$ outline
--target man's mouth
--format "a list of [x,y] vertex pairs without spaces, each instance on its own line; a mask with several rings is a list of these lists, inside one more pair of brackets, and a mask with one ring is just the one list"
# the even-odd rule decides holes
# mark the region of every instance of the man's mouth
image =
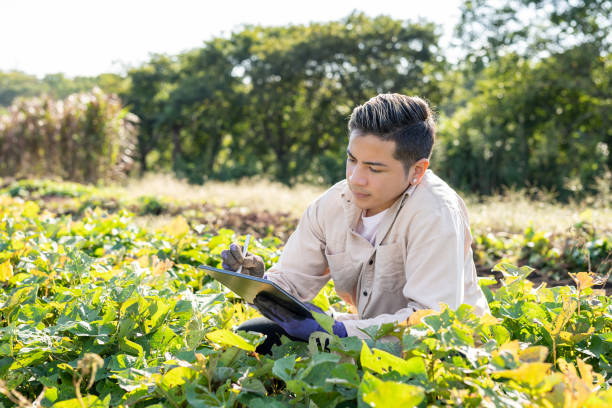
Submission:
[[365,193],[363,193],[353,192],[353,194],[356,198],[361,199],[363,199],[369,196],[369,194]]

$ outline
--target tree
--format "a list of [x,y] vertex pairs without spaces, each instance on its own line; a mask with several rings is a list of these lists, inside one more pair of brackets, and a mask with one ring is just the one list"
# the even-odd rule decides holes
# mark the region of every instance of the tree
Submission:
[[143,174],[148,169],[147,156],[154,150],[163,151],[163,146],[168,143],[167,136],[161,130],[159,126],[160,114],[167,102],[177,76],[178,65],[175,59],[164,55],[157,54],[152,56],[150,61],[140,67],[130,70],[128,74],[130,84],[127,92],[120,95],[130,111],[139,117],[138,147],[138,159],[140,163],[140,169]]
[[544,58],[584,44],[589,44],[595,56],[606,56],[610,53],[612,20],[612,2],[608,0],[579,0],[569,1],[547,0],[503,0],[493,3],[486,0],[465,0],[461,9],[461,19],[455,30],[462,46],[467,52],[468,60],[480,67],[502,56],[513,53],[529,58]]
[[[611,74],[609,32],[610,14],[600,15],[601,11],[610,10],[610,1],[578,1],[570,3],[561,2],[554,8],[551,1],[509,0],[492,7],[481,1],[465,1],[463,13],[463,25],[459,27],[469,56],[468,63],[462,65],[463,80],[462,87],[469,90],[453,102],[458,108],[443,126],[440,132],[443,148],[442,173],[456,185],[482,193],[490,193],[504,186],[533,186],[556,190],[561,199],[594,192],[596,177],[603,176],[612,163],[609,151],[611,144],[610,116],[612,96],[609,85]],[[524,16],[538,18],[533,22]],[[476,42],[477,34],[483,39]]]
[[354,106],[382,92],[423,93],[435,98],[439,94],[434,77],[426,75],[438,59],[434,26],[413,24],[386,17],[369,18],[363,14],[354,14],[342,21],[304,26],[274,27],[249,27],[232,37],[241,58],[237,58],[236,71],[248,88],[247,94],[249,122],[248,134],[239,140],[251,144],[261,159],[264,169],[270,169],[278,180],[288,184],[294,182],[301,174],[314,172],[326,182],[335,181],[342,177],[344,152],[347,137],[346,122]]
[[40,92],[38,80],[35,76],[26,74],[19,71],[0,72],[0,106],[9,106],[15,98],[20,96],[25,97],[31,97],[39,94]]

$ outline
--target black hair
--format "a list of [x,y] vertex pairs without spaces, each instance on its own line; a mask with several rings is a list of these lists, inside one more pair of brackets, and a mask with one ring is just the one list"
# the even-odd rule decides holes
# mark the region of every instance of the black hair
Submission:
[[423,158],[430,158],[435,138],[435,125],[432,111],[426,101],[417,96],[410,96],[395,93],[391,94],[379,94],[353,110],[348,125],[349,133],[356,132],[357,136],[374,135],[386,141],[392,140],[396,142],[394,157],[403,163],[406,174],[414,163]]

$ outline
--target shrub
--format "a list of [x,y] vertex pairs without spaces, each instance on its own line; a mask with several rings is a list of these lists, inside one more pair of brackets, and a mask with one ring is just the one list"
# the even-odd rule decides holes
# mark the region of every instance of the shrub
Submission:
[[117,96],[105,94],[98,88],[89,93],[74,94],[61,101],[52,100],[47,96],[28,99],[18,99],[0,119],[0,177],[53,176],[68,180],[93,183],[100,180],[117,179],[122,177],[131,169],[133,161],[131,156],[135,145],[135,125],[137,118],[125,109]]

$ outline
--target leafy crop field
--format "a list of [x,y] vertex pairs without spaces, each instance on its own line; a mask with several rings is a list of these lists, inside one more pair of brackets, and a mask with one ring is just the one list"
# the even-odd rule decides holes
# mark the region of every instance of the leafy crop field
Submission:
[[[364,407],[421,406],[515,407],[524,406],[563,407],[603,407],[612,405],[612,298],[599,288],[608,281],[610,238],[584,220],[577,226],[582,240],[560,247],[552,236],[533,230],[518,237],[489,236],[490,243],[477,242],[488,233],[476,234],[476,247],[490,260],[498,261],[492,276],[480,279],[493,315],[477,318],[466,305],[457,310],[421,311],[404,323],[371,329],[367,341],[315,333],[308,344],[286,341],[269,356],[256,354],[255,348],[262,340],[259,335],[232,331],[238,324],[259,314],[200,271],[197,264],[220,265],[220,253],[231,241],[244,239],[244,230],[221,228],[214,217],[243,220],[252,215],[241,208],[174,203],[154,196],[126,197],[105,194],[93,188],[77,184],[25,181],[6,185],[0,193],[0,398],[1,406],[86,407],[176,407],[199,406],[226,407]],[[259,237],[251,247],[270,266],[281,252],[282,236],[294,228],[294,216],[288,211],[284,220],[269,223],[260,213],[248,224]],[[549,283],[535,284],[530,279],[538,272],[526,265],[514,266],[508,261],[524,264],[526,256],[564,275],[572,284],[552,287]],[[329,283],[314,301],[324,309],[347,310]],[[145,226],[138,217],[163,215],[164,222]],[[507,255],[510,239],[518,240],[514,259]]]

